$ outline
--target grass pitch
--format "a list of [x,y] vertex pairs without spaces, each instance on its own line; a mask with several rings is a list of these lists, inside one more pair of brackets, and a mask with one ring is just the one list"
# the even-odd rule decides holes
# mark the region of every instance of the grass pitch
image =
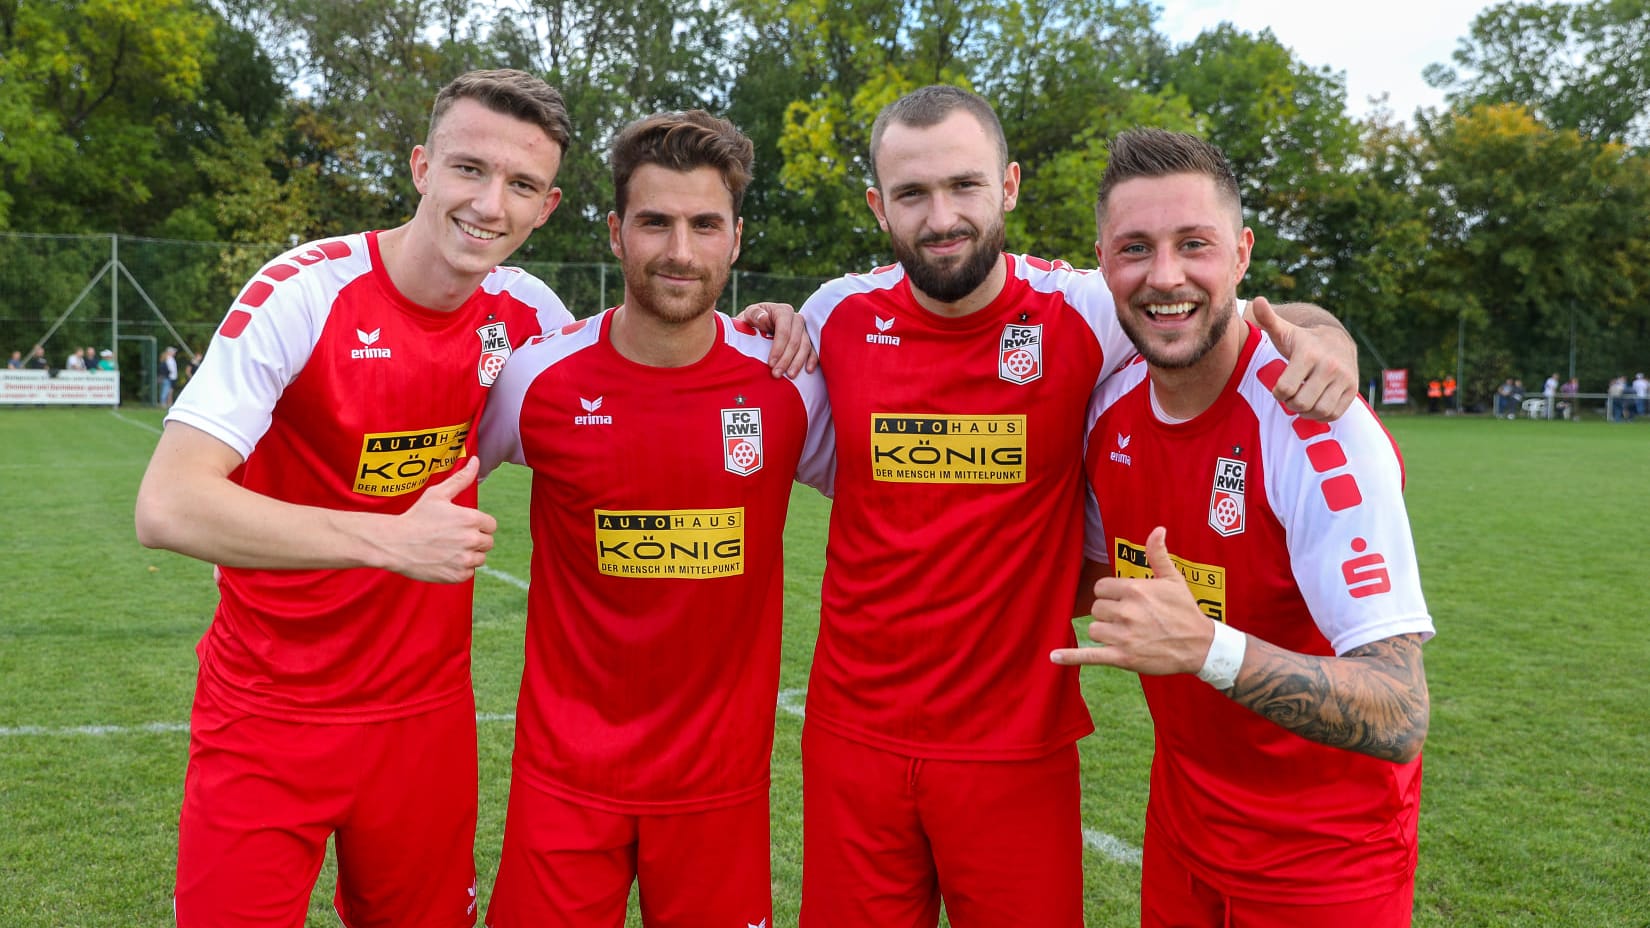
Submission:
[[[1441,634],[1425,651],[1434,706],[1426,763],[1416,917],[1420,926],[1650,926],[1650,634],[1645,563],[1650,550],[1650,425],[1398,417],[1388,423],[1406,454],[1409,505],[1428,600]],[[208,565],[137,546],[130,521],[135,488],[160,429],[157,410],[0,410],[0,766],[0,925],[120,926],[169,924],[176,830],[195,668],[193,651],[216,602]],[[1083,682],[1099,731],[1084,742],[1087,922],[1094,927],[1137,925],[1136,880],[1150,750],[1150,727],[1136,681],[1126,673],[1089,669]],[[800,704],[812,650],[828,505],[809,489],[797,490],[787,540],[789,575],[782,703]],[[519,681],[525,593],[506,579],[484,574],[476,585],[475,664],[478,710],[490,719],[511,714]],[[778,714],[773,787],[776,925],[794,924],[800,883],[799,714]],[[501,842],[512,734],[508,721],[480,723],[481,813],[476,853],[484,905]],[[527,577],[526,473],[505,467],[484,485],[481,502],[502,521],[490,567],[514,578]],[[330,878],[324,871],[308,924],[337,925],[330,911]]]

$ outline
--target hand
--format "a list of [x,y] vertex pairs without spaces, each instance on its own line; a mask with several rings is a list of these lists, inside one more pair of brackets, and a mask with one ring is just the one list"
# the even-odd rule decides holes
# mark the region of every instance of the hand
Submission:
[[736,318],[772,338],[773,342],[770,354],[770,364],[774,377],[788,376],[793,378],[805,370],[811,373],[818,368],[817,354],[807,333],[805,321],[789,304],[764,302],[749,305]]
[[1186,582],[1172,562],[1166,548],[1166,528],[1159,526],[1152,531],[1146,542],[1147,562],[1154,576],[1148,579],[1103,578],[1096,583],[1089,637],[1104,647],[1056,649],[1049,654],[1052,662],[1065,665],[1106,665],[1149,675],[1196,673],[1201,667],[1214,637],[1213,622],[1200,611]]
[[454,583],[469,579],[485,561],[485,555],[493,546],[497,523],[493,517],[476,509],[456,504],[453,499],[475,482],[479,469],[479,459],[471,455],[460,469],[441,482],[427,487],[418,501],[404,513],[391,519],[390,536],[384,545],[390,556],[390,569],[413,579],[433,582]]
[[1334,421],[1344,414],[1358,395],[1356,347],[1345,330],[1335,325],[1298,326],[1280,317],[1265,298],[1255,298],[1249,303],[1253,321],[1266,332],[1279,352],[1289,361],[1272,390],[1273,395],[1291,411],[1311,420]]

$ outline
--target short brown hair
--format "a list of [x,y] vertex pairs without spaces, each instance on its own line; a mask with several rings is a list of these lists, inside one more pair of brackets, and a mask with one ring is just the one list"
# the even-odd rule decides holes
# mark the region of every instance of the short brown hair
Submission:
[[990,103],[978,95],[958,87],[947,85],[930,85],[908,93],[882,109],[873,123],[870,144],[870,163],[873,185],[880,185],[876,164],[877,153],[887,128],[896,123],[917,128],[929,128],[942,122],[956,110],[962,109],[974,116],[996,144],[1000,168],[1006,168],[1008,161],[1006,138],[999,119]]
[[1108,163],[1101,180],[1096,203],[1097,228],[1104,226],[1109,195],[1116,186],[1131,179],[1161,177],[1178,174],[1199,174],[1213,179],[1217,191],[1229,200],[1240,225],[1242,221],[1241,197],[1236,176],[1227,158],[1219,148],[1194,135],[1155,128],[1139,128],[1122,132],[1110,141]]
[[666,112],[638,119],[620,131],[612,144],[610,159],[617,214],[624,217],[627,202],[628,184],[636,169],[646,164],[655,164],[671,170],[684,172],[701,167],[717,168],[731,196],[734,218],[739,216],[745,191],[752,177],[754,162],[754,147],[750,140],[730,122],[699,109],[682,112]]
[[455,102],[465,99],[474,100],[492,111],[519,119],[539,127],[558,145],[564,156],[571,142],[572,128],[564,101],[559,92],[537,77],[516,69],[473,70],[459,76],[444,86],[437,95],[430,119],[429,136],[433,137],[438,123]]

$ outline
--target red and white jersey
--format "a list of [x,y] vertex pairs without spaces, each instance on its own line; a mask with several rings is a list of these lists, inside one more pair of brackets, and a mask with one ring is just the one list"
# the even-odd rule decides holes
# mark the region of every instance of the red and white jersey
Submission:
[[[1400,458],[1388,434],[1361,400],[1332,425],[1292,416],[1270,393],[1286,362],[1256,328],[1248,325],[1247,341],[1227,388],[1214,405],[1192,420],[1168,425],[1154,409],[1146,363],[1136,362],[1096,390],[1090,409],[1085,465],[1090,484],[1087,556],[1112,561],[1117,577],[1149,577],[1144,545],[1154,526],[1166,526],[1169,551],[1205,614],[1287,650],[1316,655],[1338,654],[1393,635],[1434,633],[1424,601],[1404,502]],[[1226,893],[1251,898],[1315,903],[1354,900],[1394,888],[1414,872],[1422,762],[1401,765],[1306,740],[1267,720],[1190,675],[1140,677],[1157,733],[1147,817],[1170,838],[1169,850],[1202,878]]]
[[[212,434],[245,459],[230,479],[255,492],[295,504],[394,515],[411,507],[428,482],[454,467],[467,450],[472,427],[503,362],[518,344],[572,319],[560,300],[539,280],[515,268],[497,267],[462,307],[442,313],[414,304],[397,291],[383,267],[375,232],[303,244],[270,262],[244,287],[215,335],[202,365],[166,417]],[[457,698],[468,689],[472,583],[433,585],[379,569],[270,571],[222,567],[220,606],[199,648],[203,684],[245,711],[297,721],[368,721],[422,712]],[[474,507],[477,496],[471,487],[457,501]]]
[[1044,755],[1093,731],[1074,668],[1050,664],[1048,651],[1073,644],[1072,604],[1081,565],[1083,410],[1098,379],[1134,354],[1100,274],[1009,254],[1006,287],[990,305],[959,319],[938,316],[918,304],[899,266],[828,282],[802,310],[819,354],[832,401],[839,461],[822,596],[821,624],[807,702],[808,722],[869,745],[920,757],[979,760],[1025,759]]
[[741,802],[767,791],[778,682],[783,601],[783,530],[794,478],[830,493],[834,461],[830,413],[822,377],[772,378],[767,362],[770,341],[718,314],[719,337],[707,356],[684,368],[655,368],[627,360],[610,344],[610,311],[525,346],[504,370],[481,422],[478,447],[484,474],[505,460],[532,467],[532,555],[525,665],[518,707],[514,771],[523,781],[572,801],[621,814],[686,813]]

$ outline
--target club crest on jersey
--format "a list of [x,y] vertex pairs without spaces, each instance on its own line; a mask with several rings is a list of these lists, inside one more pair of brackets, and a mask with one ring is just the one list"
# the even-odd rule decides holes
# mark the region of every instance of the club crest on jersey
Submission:
[[999,362],[999,375],[1001,379],[1012,383],[1023,384],[1039,379],[1043,375],[1041,341],[1042,325],[1010,325],[1004,326],[1000,339]]
[[760,469],[763,462],[761,416],[761,409],[740,407],[720,410],[725,467],[727,471],[740,476],[746,476]]
[[478,363],[478,380],[483,387],[489,387],[493,385],[505,362],[512,353],[505,322],[498,322],[485,325],[476,330],[481,342],[481,351]]
[[1247,462],[1222,457],[1217,459],[1209,510],[1208,523],[1218,535],[1229,537],[1243,532],[1246,524],[1246,507],[1245,503]]

